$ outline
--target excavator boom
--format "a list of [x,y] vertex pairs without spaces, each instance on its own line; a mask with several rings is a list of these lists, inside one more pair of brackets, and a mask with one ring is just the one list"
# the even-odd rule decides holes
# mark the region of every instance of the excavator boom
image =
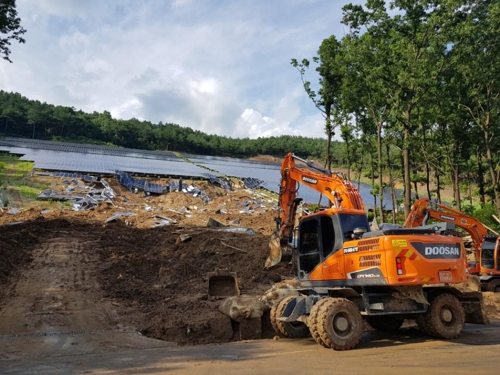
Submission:
[[[278,264],[281,260],[283,251],[286,247],[292,235],[295,224],[297,208],[301,200],[297,195],[299,188],[299,183],[307,186],[326,196],[330,200],[331,207],[339,210],[346,209],[352,209],[364,212],[364,204],[360,194],[352,182],[340,173],[329,170],[317,165],[311,161],[300,158],[292,153],[288,153],[282,162],[281,171],[281,177],[279,199],[279,217],[276,219],[277,227],[271,238],[269,245],[269,253],[265,265],[266,269]],[[302,166],[298,166],[296,161],[305,164]]]

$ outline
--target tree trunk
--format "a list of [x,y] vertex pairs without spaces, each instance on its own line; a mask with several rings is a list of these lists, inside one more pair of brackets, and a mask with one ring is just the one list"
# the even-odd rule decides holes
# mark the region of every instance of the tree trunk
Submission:
[[333,134],[331,120],[330,116],[331,112],[331,105],[326,105],[325,108],[325,132],[327,136],[326,152],[325,159],[325,166],[329,171],[331,168],[331,158],[330,154],[331,150],[331,146],[332,132]]
[[438,167],[435,168],[436,187],[436,199],[438,203],[441,203],[441,197],[440,192],[441,188],[439,172]]
[[410,161],[409,145],[410,137],[410,110],[405,111],[406,122],[405,127],[403,133],[403,164],[404,172],[403,176],[404,180],[404,210],[405,218],[410,214],[411,206],[411,194]]
[[[382,139],[382,123],[383,122],[379,121],[377,129],[377,159],[378,164],[377,166],[378,172],[379,194],[379,219],[384,223],[383,200],[384,187],[383,180],[383,170]],[[374,210],[376,209],[374,206]]]
[[453,163],[452,167],[452,171],[453,191],[453,197],[456,208],[457,207],[458,211],[461,211],[460,193],[459,182],[459,166]]
[[476,152],[477,156],[478,170],[478,179],[479,195],[480,199],[481,207],[484,207],[485,203],[485,192],[484,173],[482,167],[482,154],[479,148],[478,148]]
[[390,158],[390,148],[389,143],[386,143],[386,149],[387,165],[389,177],[389,182],[391,193],[392,215],[392,223],[396,223],[396,198],[395,194],[394,183],[392,175],[392,164]]
[[488,129],[489,121],[486,121],[486,124],[483,129],[484,133],[485,140],[486,158],[494,191],[494,197],[497,208],[498,215],[500,216],[500,191],[498,177],[496,172],[492,155],[492,151],[490,145],[490,135]]
[[428,199],[432,200],[432,196],[430,188],[430,166],[428,162],[426,162],[426,184]]
[[[370,151],[370,164],[371,184],[373,188],[375,186],[374,165],[373,159],[373,155]],[[377,217],[377,194],[373,194],[373,200],[374,198],[373,205],[373,209],[374,217]]]

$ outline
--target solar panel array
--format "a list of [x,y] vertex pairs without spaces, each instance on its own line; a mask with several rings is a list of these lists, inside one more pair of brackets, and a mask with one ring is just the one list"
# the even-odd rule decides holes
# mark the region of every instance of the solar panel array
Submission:
[[[39,145],[37,140],[20,140],[8,138],[0,141],[0,151],[7,151],[14,154],[23,155],[20,160],[32,161],[36,164],[33,166],[37,169],[66,172],[78,172],[104,174],[114,174],[116,170],[146,174],[174,176],[204,177],[206,170],[179,158],[170,153],[166,154],[160,153],[153,155],[146,151],[143,158],[140,150],[121,149],[98,145],[97,149],[104,152],[96,152],[93,145],[78,145],[77,150],[85,149],[89,152],[75,152],[71,147],[64,143],[58,142],[39,141]],[[23,145],[26,147],[19,147],[13,145]]]
[[[113,174],[117,171],[154,175],[207,178],[219,183],[224,187],[228,184],[223,180],[224,176],[241,178],[249,188],[261,187],[279,194],[280,176],[280,164],[221,157],[217,157],[183,154],[182,156],[190,162],[178,158],[171,152],[152,151],[121,148],[97,145],[46,141],[30,139],[10,138],[0,139],[0,151],[6,151],[20,155],[22,160],[34,161],[36,169],[65,172],[79,172],[87,174]],[[298,196],[308,203],[319,203],[320,193],[304,185],[299,185]],[[374,198],[370,193],[371,187],[366,184],[360,184],[359,189],[361,195],[367,206],[373,206]],[[144,182],[132,182],[132,188],[148,189],[152,192],[158,192],[160,187]],[[387,210],[391,208],[389,191],[384,194],[384,200]],[[322,204],[328,203],[323,199]]]
[[8,137],[0,141],[0,146],[28,149],[35,149],[55,151],[87,154],[110,155],[126,157],[133,157],[147,159],[170,160],[176,161],[178,158],[172,152],[164,151],[158,151],[142,150],[126,148],[113,147],[101,145],[88,144],[65,142],[57,142],[34,139],[29,139]]

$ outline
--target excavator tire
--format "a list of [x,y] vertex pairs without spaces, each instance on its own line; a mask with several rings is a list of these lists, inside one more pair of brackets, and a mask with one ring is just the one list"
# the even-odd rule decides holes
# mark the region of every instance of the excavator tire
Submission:
[[491,292],[500,293],[500,279],[495,279],[488,282],[487,286],[487,290]]
[[325,298],[326,301],[319,308],[317,326],[318,332],[325,346],[339,351],[352,349],[358,344],[364,330],[362,317],[357,306],[352,302],[344,298]]
[[270,313],[270,318],[273,329],[278,333],[285,337],[292,338],[302,338],[310,336],[310,332],[308,327],[305,323],[301,322],[284,322],[277,319],[281,317],[288,303],[296,297],[294,296],[288,296],[272,307]]
[[316,303],[312,308],[308,318],[308,323],[311,335],[316,342],[320,345],[326,348],[329,348],[321,338],[321,334],[319,333],[319,329],[318,325],[321,308],[324,304],[329,302],[327,298],[323,298]]
[[460,302],[456,296],[448,293],[443,293],[433,299],[427,312],[421,317],[417,319],[417,324],[422,331],[424,333],[437,338],[452,339],[459,337],[465,324],[465,312]]
[[383,316],[367,316],[366,320],[369,325],[373,328],[382,331],[390,332],[394,332],[398,330],[402,325],[404,323],[404,319],[399,318],[393,315],[387,315]]

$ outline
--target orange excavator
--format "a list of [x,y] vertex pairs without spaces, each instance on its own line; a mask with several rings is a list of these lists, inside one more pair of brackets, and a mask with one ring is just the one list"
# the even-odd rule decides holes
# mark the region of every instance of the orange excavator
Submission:
[[412,209],[403,226],[406,228],[418,227],[427,223],[429,219],[436,221],[452,223],[465,231],[471,236],[473,252],[476,260],[469,262],[469,272],[474,275],[478,275],[481,282],[481,286],[483,290],[495,292],[500,292],[500,247],[499,249],[500,238],[497,233],[493,234],[488,234],[488,228],[478,220],[471,216],[456,210],[443,204],[433,202],[427,198],[423,198],[418,200],[413,204]]
[[[371,231],[361,197],[354,185],[339,173],[332,172],[289,153],[282,162],[279,202],[280,209],[276,231],[270,244],[270,253],[265,265],[268,269],[280,262],[282,249],[292,247],[292,262],[298,283],[297,295],[289,296],[275,303],[271,310],[271,323],[277,332],[288,337],[302,337],[310,335],[322,346],[339,350],[352,349],[357,345],[363,332],[363,318],[376,329],[393,331],[399,329],[405,319],[415,319],[420,330],[431,336],[449,339],[459,337],[466,322],[486,324],[487,320],[482,313],[480,293],[471,294],[462,292],[452,285],[468,280],[465,249],[462,238],[456,236],[453,225],[447,223],[406,229],[400,228]],[[298,203],[297,195],[299,184],[307,185],[330,198],[331,207],[312,214],[302,216],[295,231],[295,220]],[[294,234],[297,239],[295,247],[289,244]]]

